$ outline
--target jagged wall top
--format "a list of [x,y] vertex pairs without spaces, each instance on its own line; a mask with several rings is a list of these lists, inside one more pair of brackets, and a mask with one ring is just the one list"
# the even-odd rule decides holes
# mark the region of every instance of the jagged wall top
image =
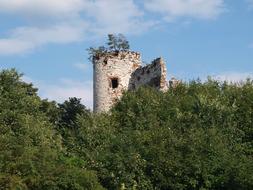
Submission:
[[144,85],[151,86],[163,91],[167,90],[166,71],[166,67],[164,62],[162,58],[155,59],[152,63],[145,66],[141,66],[141,57],[140,53],[131,51],[114,51],[112,52],[104,52],[100,54],[93,58],[94,74],[94,111],[99,112],[108,111],[122,96],[124,91],[129,90],[134,90]]
[[139,52],[131,51],[107,51],[109,52],[104,52],[98,53],[98,54],[93,56],[93,64],[96,63],[94,64],[98,63],[97,60],[106,59],[122,59],[129,58],[139,60],[141,59],[141,56]]
[[135,70],[141,66],[141,59],[140,54],[136,52],[124,51],[118,52],[107,52],[100,55],[93,59],[93,65],[94,69],[93,73],[94,83],[94,89],[93,93],[94,97],[94,111],[99,112],[108,111],[118,100],[122,95],[124,91],[128,90],[129,82],[132,74]]
[[142,66],[136,69],[132,74],[129,87],[130,90],[135,89],[136,89],[141,86],[145,86],[144,85],[153,87],[159,90],[165,91],[169,88],[168,87],[166,79],[166,67],[164,62],[162,58],[156,58],[152,63],[142,67]]

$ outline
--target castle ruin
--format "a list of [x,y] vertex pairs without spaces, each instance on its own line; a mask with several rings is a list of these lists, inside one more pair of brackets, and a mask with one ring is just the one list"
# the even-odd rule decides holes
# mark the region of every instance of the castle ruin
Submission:
[[168,85],[166,79],[166,67],[164,61],[160,58],[155,59],[152,63],[142,67],[141,57],[139,53],[130,51],[114,51],[105,53],[93,58],[93,78],[94,84],[93,88],[94,104],[94,112],[104,112],[109,111],[112,106],[120,99],[124,91],[129,90],[133,90],[137,89],[141,86],[146,85],[151,86],[159,90],[164,91],[168,90]]

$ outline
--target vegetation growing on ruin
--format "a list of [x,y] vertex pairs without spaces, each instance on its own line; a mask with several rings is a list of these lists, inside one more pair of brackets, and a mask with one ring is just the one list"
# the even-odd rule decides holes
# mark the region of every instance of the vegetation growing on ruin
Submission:
[[100,189],[131,189],[189,190],[196,189],[228,190],[253,189],[253,81],[249,80],[237,85],[209,80],[203,83],[196,81],[181,84],[165,93],[159,92],[151,88],[141,88],[134,92],[127,92],[122,99],[112,110],[110,114],[94,114],[81,104],[79,99],[71,98],[60,104],[41,99],[37,94],[37,89],[21,80],[21,75],[14,70],[2,70],[0,74],[0,189],[72,189],[76,190],[87,189],[93,190]]
[[123,34],[108,34],[108,37],[107,42],[105,46],[100,46],[97,48],[91,47],[87,49],[89,57],[87,58],[92,62],[93,59],[96,59],[103,55],[104,55],[111,52],[128,51],[130,48],[129,42]]

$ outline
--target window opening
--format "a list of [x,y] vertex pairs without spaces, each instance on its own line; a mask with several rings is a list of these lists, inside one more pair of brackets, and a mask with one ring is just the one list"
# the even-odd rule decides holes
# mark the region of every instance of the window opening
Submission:
[[117,88],[119,84],[118,83],[118,78],[112,78],[111,81],[111,85],[113,89]]

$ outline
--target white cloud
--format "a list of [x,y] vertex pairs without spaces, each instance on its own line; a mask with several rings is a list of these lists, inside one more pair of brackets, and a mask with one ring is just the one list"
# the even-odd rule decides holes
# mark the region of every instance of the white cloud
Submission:
[[6,39],[0,39],[0,55],[8,55],[17,54],[28,51],[29,50],[34,48],[34,44],[32,42],[28,41],[21,40],[17,39],[8,38]]
[[91,3],[89,7],[87,5],[87,15],[91,17],[96,21],[92,30],[96,33],[100,34],[115,33],[138,33],[144,31],[148,28],[154,25],[154,21],[148,21],[143,19],[144,12],[135,4],[133,0],[126,0],[122,1],[116,0],[98,0]]
[[75,66],[73,67],[75,67],[80,70],[85,72],[89,69],[89,65],[85,63],[77,63],[73,65]]
[[239,82],[244,81],[248,78],[249,78],[253,79],[253,72],[234,72],[230,71],[232,72],[226,72],[219,74],[213,76],[212,78],[216,80],[222,81],[226,81],[235,83]]
[[39,16],[39,17],[43,16],[47,17],[51,16],[56,17],[75,16],[81,11],[85,4],[85,0],[1,0],[0,3],[0,12],[4,13],[15,14],[19,14],[23,16],[25,15],[28,16]]
[[69,99],[69,97],[75,97],[80,98],[82,99],[82,103],[89,108],[92,109],[93,103],[93,85],[92,81],[80,81],[69,79],[60,79],[60,81],[56,84],[49,84],[42,81],[37,81],[30,78],[26,76],[22,76],[24,81],[29,83],[33,83],[35,87],[39,88],[39,94],[41,98],[48,99],[52,101],[56,101],[60,103],[64,101]]
[[82,103],[86,106],[90,108],[92,108],[93,103],[93,99],[92,82],[87,82],[73,81],[73,79],[70,83],[70,81],[66,82],[67,81],[62,81],[62,83],[58,85],[52,85],[48,84],[44,86],[45,85],[40,86],[40,90],[39,92],[43,98],[47,98],[50,100],[54,100],[58,102],[63,102],[64,100],[68,100],[69,97],[73,97],[82,98]]
[[34,80],[31,78],[25,75],[23,75],[21,79],[23,81],[27,83],[34,83]]
[[65,19],[66,17],[79,16],[86,15],[95,19],[95,21],[99,24],[107,25],[116,24],[127,21],[132,18],[142,16],[143,13],[139,9],[134,2],[134,0],[126,0],[122,1],[116,0],[0,0],[0,12],[12,14],[18,14],[23,17],[24,15],[32,17],[36,16],[43,17],[53,17]]
[[145,2],[145,6],[147,10],[154,12],[163,14],[166,20],[170,21],[176,18],[181,17],[187,17],[201,19],[211,19],[215,18],[221,14],[224,10],[224,0],[148,0],[146,1]]
[[47,28],[31,27],[20,27],[15,29],[10,32],[10,36],[6,38],[0,38],[0,55],[5,55],[18,54],[23,53],[29,51],[46,44],[55,43],[62,44],[66,43],[77,42],[84,37],[84,32],[86,27],[84,23],[80,23],[78,26],[74,25],[61,24],[55,26],[51,26]]
[[[81,41],[86,37],[90,39],[103,36],[109,33],[115,33],[136,34],[146,30],[150,27],[154,25],[154,21],[148,21],[143,18],[144,13],[140,9],[133,0],[125,0],[123,1],[113,0],[36,0],[0,0],[0,13],[17,15],[21,18],[25,16],[24,22],[30,19],[34,21],[27,26],[19,27],[12,30],[6,38],[0,38],[0,55],[9,55],[27,52],[46,44],[53,43],[69,43]],[[44,17],[43,21],[39,20]],[[42,22],[41,26],[37,25]],[[37,18],[39,22],[35,22]]]
[[246,1],[250,7],[251,8],[253,8],[253,0],[246,0]]
[[0,38],[0,55],[9,55],[25,53],[47,44],[54,43],[70,43],[83,41],[85,39],[92,39],[103,36],[109,33],[139,34],[157,25],[161,21],[149,19],[146,14],[158,13],[168,20],[174,19],[179,17],[198,18],[209,19],[214,18],[224,11],[224,0],[151,0],[143,1],[144,7],[137,4],[137,0],[126,0],[122,1],[116,0],[0,0],[0,14],[11,14],[18,17],[23,22],[23,26],[15,28],[7,34],[6,38]]

